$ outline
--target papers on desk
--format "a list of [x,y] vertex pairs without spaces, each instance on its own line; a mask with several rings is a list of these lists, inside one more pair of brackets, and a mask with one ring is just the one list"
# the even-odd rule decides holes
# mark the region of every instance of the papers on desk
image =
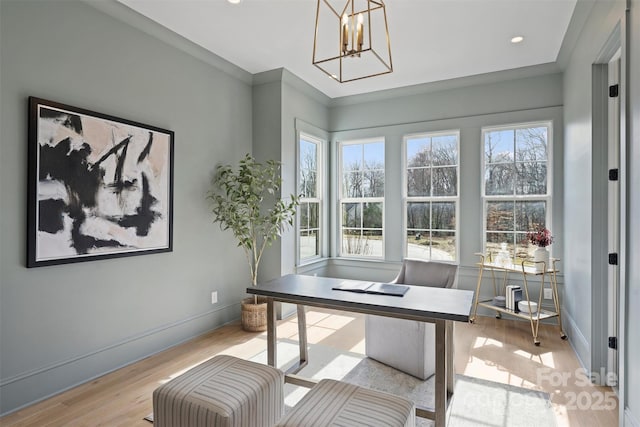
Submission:
[[331,288],[335,290],[347,291],[351,292],[397,296],[402,297],[408,291],[409,287],[405,285],[384,283],[361,282],[357,281],[344,281]]

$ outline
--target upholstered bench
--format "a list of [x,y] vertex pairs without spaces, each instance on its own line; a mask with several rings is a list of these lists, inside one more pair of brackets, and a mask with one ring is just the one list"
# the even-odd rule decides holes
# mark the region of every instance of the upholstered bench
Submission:
[[276,426],[281,427],[323,427],[337,425],[359,427],[363,426],[378,427],[404,427],[415,426],[415,407],[414,403],[404,398],[339,381],[324,379],[312,388]]
[[219,355],[195,367],[156,389],[153,393],[154,427],[247,427],[272,426],[282,418],[284,406],[284,373],[278,369],[269,366],[224,355]]

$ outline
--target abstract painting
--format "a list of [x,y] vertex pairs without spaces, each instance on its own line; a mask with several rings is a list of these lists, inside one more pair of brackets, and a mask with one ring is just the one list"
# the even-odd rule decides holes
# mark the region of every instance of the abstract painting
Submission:
[[155,127],[30,96],[29,101],[28,229],[27,268],[99,259],[172,251],[173,132]]

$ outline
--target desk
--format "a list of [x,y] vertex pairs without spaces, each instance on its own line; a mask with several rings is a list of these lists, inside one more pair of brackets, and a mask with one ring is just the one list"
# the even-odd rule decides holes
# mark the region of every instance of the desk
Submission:
[[332,287],[345,280],[339,279],[298,275],[288,275],[247,289],[247,293],[267,297],[267,305],[268,365],[277,366],[276,341],[276,315],[273,302],[285,302],[297,305],[300,357],[298,362],[286,372],[285,380],[290,383],[311,388],[314,383],[294,374],[306,365],[308,359],[306,331],[305,306],[310,306],[435,323],[436,339],[435,408],[417,408],[416,415],[434,420],[437,427],[444,426],[447,407],[450,396],[453,392],[453,352],[452,321],[468,322],[473,302],[473,291],[464,290],[411,286],[408,292],[402,297],[369,294],[332,290]]

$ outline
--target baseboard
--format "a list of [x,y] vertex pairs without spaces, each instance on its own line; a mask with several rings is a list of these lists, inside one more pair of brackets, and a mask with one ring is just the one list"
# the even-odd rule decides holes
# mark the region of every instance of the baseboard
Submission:
[[624,419],[623,426],[628,427],[640,427],[640,423],[628,407],[625,407],[624,414]]
[[0,382],[1,407],[0,416],[3,416],[109,373],[204,334],[215,328],[238,319],[240,311],[239,303],[195,315],[130,337],[100,349],[64,360],[5,379]]
[[564,310],[562,318],[564,328],[568,338],[569,342],[575,353],[581,366],[588,371],[591,369],[590,364],[584,362],[590,360],[590,352],[588,340],[585,337],[581,331],[577,326],[571,315]]

